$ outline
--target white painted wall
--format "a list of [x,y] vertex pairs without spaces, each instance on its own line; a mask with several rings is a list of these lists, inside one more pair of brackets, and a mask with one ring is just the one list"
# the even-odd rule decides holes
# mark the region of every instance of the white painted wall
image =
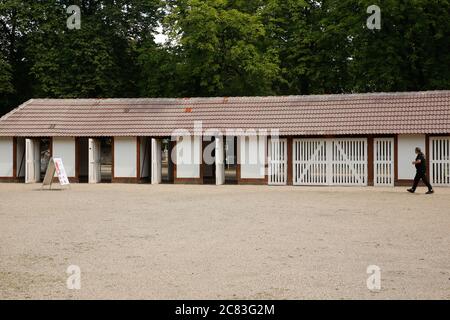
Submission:
[[130,177],[135,178],[137,175],[137,170],[136,166],[137,162],[137,142],[136,137],[114,137],[114,177],[121,178],[128,178]]
[[410,180],[414,178],[416,171],[415,166],[412,165],[412,161],[414,161],[416,157],[415,152],[415,147],[420,147],[425,155],[425,135],[398,135],[398,179],[406,179]]
[[14,159],[13,154],[13,138],[7,137],[0,137],[0,177],[13,177],[13,163]]
[[75,157],[75,138],[69,137],[53,137],[53,149],[52,153],[54,158],[61,158],[63,162],[64,167],[68,177],[75,177],[76,174],[75,171],[76,162]]
[[176,169],[177,178],[200,178],[200,167],[202,156],[202,137],[185,136],[178,138],[176,146],[176,159],[177,171]]
[[239,151],[238,149],[241,177],[243,179],[265,179],[266,147],[267,136],[244,136],[239,138]]

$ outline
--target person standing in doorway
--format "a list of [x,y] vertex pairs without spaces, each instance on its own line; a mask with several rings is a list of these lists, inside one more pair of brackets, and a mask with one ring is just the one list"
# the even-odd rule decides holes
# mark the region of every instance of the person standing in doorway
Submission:
[[415,165],[417,171],[414,180],[414,184],[412,188],[407,190],[407,191],[411,193],[415,193],[417,187],[421,179],[425,184],[428,188],[428,192],[425,194],[432,194],[434,193],[433,188],[429,182],[426,176],[426,160],[424,155],[419,147],[416,147],[415,152],[417,156],[415,161],[412,162],[413,165]]

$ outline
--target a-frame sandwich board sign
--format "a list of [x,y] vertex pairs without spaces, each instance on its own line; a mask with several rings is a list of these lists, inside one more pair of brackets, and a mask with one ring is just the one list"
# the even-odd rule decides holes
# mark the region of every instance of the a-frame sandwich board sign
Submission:
[[47,186],[52,187],[53,179],[55,172],[58,178],[58,179],[61,186],[70,186],[69,180],[66,173],[63,163],[61,158],[54,158],[52,157],[49,162],[45,176],[43,182],[42,187]]

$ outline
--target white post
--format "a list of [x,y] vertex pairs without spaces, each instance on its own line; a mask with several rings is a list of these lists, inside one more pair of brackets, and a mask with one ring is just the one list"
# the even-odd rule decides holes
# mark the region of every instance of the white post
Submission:
[[162,181],[162,161],[161,140],[152,138],[151,149],[151,180],[152,184],[160,184]]
[[25,174],[25,183],[37,183],[40,179],[40,144],[39,140],[35,139],[26,139],[25,142],[26,147],[25,152],[26,153],[25,157],[26,161]]
[[89,155],[89,174],[88,172],[89,179],[89,183],[92,184],[100,183],[101,181],[101,167],[100,163],[101,159],[101,145],[99,140],[95,139],[89,139],[88,141],[89,151],[88,149]]
[[39,182],[41,179],[41,158],[40,145],[41,141],[38,139],[32,139],[34,145],[33,150],[34,148],[34,164],[35,170],[34,168],[35,178],[35,182]]
[[34,161],[33,141],[30,139],[26,139],[25,141],[26,147],[25,151],[26,155],[25,176],[25,183],[31,183],[35,182]]
[[216,185],[221,185],[225,184],[225,178],[224,157],[224,137],[222,136],[216,136],[215,139],[215,154],[216,176]]

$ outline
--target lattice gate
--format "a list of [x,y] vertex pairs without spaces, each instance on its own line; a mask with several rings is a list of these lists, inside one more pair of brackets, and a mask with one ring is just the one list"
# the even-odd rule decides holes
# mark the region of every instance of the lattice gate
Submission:
[[341,139],[295,139],[293,142],[293,183],[296,185],[367,185],[367,138],[343,138]]
[[443,186],[450,186],[450,137],[431,137],[430,140],[430,179],[432,185]]
[[374,138],[374,186],[394,186],[394,138]]
[[287,139],[270,139],[269,142],[268,151],[269,157],[268,162],[269,166],[268,179],[268,183],[271,185],[287,185]]
[[367,138],[353,138],[345,139],[334,139],[331,141],[332,145],[332,185],[367,185]]
[[327,185],[327,150],[326,146],[327,142],[325,139],[297,139],[293,141],[293,164],[294,168],[293,173],[294,174],[293,181],[293,185]]

